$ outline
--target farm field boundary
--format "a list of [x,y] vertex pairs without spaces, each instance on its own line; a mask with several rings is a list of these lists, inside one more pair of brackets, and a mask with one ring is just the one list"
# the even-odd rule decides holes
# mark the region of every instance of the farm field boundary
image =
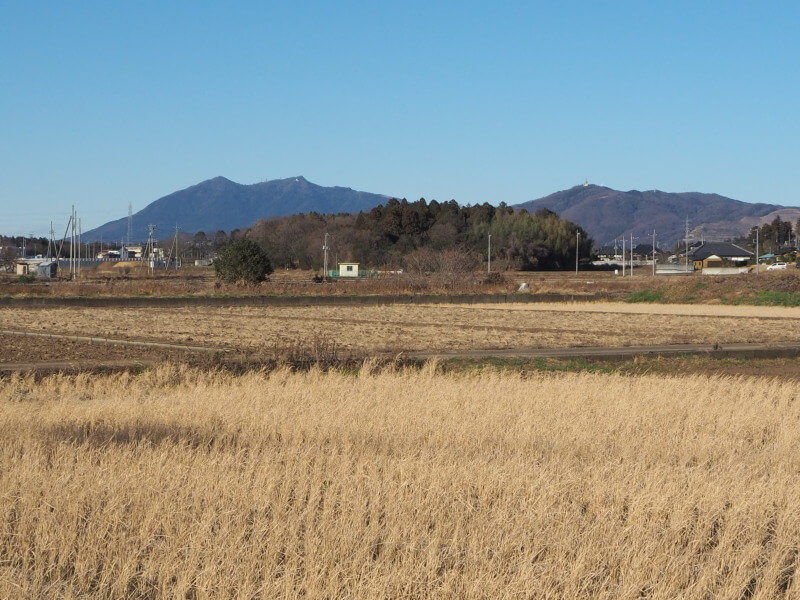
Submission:
[[687,355],[706,355],[717,358],[737,357],[768,358],[795,357],[800,355],[800,342],[768,342],[766,343],[735,343],[711,345],[707,344],[686,344],[604,347],[580,347],[528,349],[485,349],[470,351],[444,352],[414,352],[402,353],[403,357],[418,359],[512,358],[539,358],[588,359],[612,361],[629,359],[641,356],[649,357]]
[[0,297],[0,307],[5,308],[88,307],[99,308],[133,308],[156,307],[163,308],[186,307],[216,307],[303,306],[349,306],[395,304],[484,304],[593,301],[607,301],[624,299],[624,293],[609,292],[592,294],[489,294],[445,295],[431,294],[409,295],[309,296],[215,296],[159,297]]
[[[714,358],[743,357],[750,358],[783,358],[800,356],[800,342],[766,342],[758,343],[642,345],[638,346],[604,347],[589,347],[497,349],[482,349],[447,352],[401,352],[394,357],[400,361],[408,360],[416,362],[435,358],[442,359],[540,358],[577,359],[612,361],[623,361],[638,357],[681,356],[702,355]],[[225,355],[233,360],[237,359],[247,361],[246,357],[227,348],[189,345],[152,341],[142,341],[94,336],[84,336],[16,330],[0,330],[0,335],[57,339],[100,344],[107,344]],[[40,363],[33,362],[0,364],[0,372],[17,371],[57,370],[62,366],[66,368],[76,366],[68,361],[47,361]],[[106,361],[91,361],[81,360],[84,370],[114,366],[126,368],[134,365],[134,361],[121,361],[116,365],[108,365]],[[373,356],[391,358],[387,353],[374,353]]]
[[228,352],[229,349],[218,347],[199,346],[170,343],[164,342],[131,340],[115,338],[110,338],[98,336],[86,336],[18,330],[0,330],[0,335],[8,335],[26,337],[46,338],[68,340],[72,341],[121,345],[144,347],[201,352]]

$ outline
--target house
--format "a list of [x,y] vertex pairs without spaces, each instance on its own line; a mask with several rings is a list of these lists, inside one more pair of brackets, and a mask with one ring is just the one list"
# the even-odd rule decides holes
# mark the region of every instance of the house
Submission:
[[726,242],[704,242],[689,253],[689,257],[693,264],[695,269],[720,268],[728,268],[745,267],[754,258],[755,254],[734,244]]
[[15,261],[15,273],[18,275],[36,275],[39,264],[51,260],[40,257],[36,257],[34,258],[21,258]]
[[338,277],[359,277],[359,263],[339,263],[339,268]]
[[617,260],[621,260],[620,249],[612,246],[606,246],[599,248],[596,252],[599,261],[606,262],[612,262]]
[[[652,260],[653,256],[653,244],[637,244],[633,249],[632,253],[635,260],[639,260],[643,261]],[[656,247],[656,253],[658,253],[658,249]]]
[[142,258],[144,254],[144,249],[142,245],[131,245],[129,246],[123,246],[120,258],[126,260],[138,258]]

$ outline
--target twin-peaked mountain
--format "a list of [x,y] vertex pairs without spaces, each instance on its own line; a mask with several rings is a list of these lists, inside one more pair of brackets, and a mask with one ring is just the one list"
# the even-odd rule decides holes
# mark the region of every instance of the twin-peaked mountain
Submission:
[[[515,206],[533,212],[545,208],[582,227],[598,245],[604,245],[619,237],[633,235],[641,240],[649,240],[655,228],[659,245],[667,245],[683,238],[687,216],[692,239],[721,240],[745,235],[753,225],[771,221],[777,216],[793,223],[800,218],[800,208],[768,204],[752,204],[713,194],[693,192],[671,193],[656,190],[642,191],[620,191],[597,185],[581,185]],[[298,176],[246,185],[237,183],[223,177],[217,177],[160,198],[132,216],[132,240],[146,240],[148,224],[155,224],[157,238],[168,237],[177,225],[185,233],[227,231],[249,227],[260,220],[310,212],[325,214],[358,213],[386,203],[390,196],[359,191],[346,187],[323,187]],[[85,240],[121,241],[126,237],[128,218],[124,217],[82,234]]]
[[[249,185],[239,184],[223,177],[217,177],[160,198],[132,216],[132,240],[140,241],[147,238],[148,224],[156,225],[156,237],[168,237],[176,225],[184,232],[192,233],[200,231],[211,232],[246,228],[261,219],[310,212],[330,214],[368,210],[387,201],[388,196],[358,191],[344,187],[325,187],[314,184],[300,176],[284,179],[271,180]],[[128,218],[124,217],[84,233],[84,240],[122,241],[127,235]]]

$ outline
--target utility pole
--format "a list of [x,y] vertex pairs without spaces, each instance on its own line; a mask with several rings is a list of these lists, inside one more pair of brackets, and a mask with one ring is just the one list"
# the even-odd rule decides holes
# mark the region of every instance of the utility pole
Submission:
[[132,231],[132,204],[133,203],[129,202],[128,212],[127,231],[127,245],[129,246],[131,245]]
[[153,273],[155,264],[154,259],[154,250],[156,225],[152,224],[148,224],[148,240],[146,249],[145,253],[149,262],[150,271],[152,275]]
[[756,229],[756,273],[758,273],[759,259],[759,228],[757,224]]
[[625,243],[625,237],[623,234],[622,239],[622,274],[623,278],[625,276],[626,264]]
[[687,215],[685,223],[685,269],[688,273],[689,269],[689,218]]
[[652,253],[653,259],[653,266],[652,273],[654,277],[656,274],[656,241],[655,243],[656,237],[656,231],[654,228],[653,233]]
[[630,276],[633,276],[634,259],[634,255],[633,250],[634,249],[633,242],[633,238],[634,240],[632,233],[630,235]]
[[[178,267],[178,250],[179,232],[179,228],[177,224],[175,226],[174,247],[174,251],[175,269],[177,273]],[[168,264],[167,267],[168,269]]]
[[81,265],[81,260],[83,255],[82,244],[82,227],[81,220],[82,219],[78,218],[78,254],[77,273],[80,277]]
[[580,236],[580,232],[576,230],[576,255],[575,270],[576,274],[578,273],[579,269],[579,252]]
[[53,223],[51,219],[50,223],[49,238],[48,243],[47,258],[53,258],[53,252],[55,245],[54,237],[55,233],[53,227]]
[[487,273],[491,273],[491,234],[488,234],[488,241],[487,262]]
[[75,266],[75,258],[76,254],[75,243],[76,221],[74,204],[72,207],[70,221],[70,279],[74,280],[76,275]]
[[329,234],[326,232],[324,235],[324,243],[322,248],[324,252],[323,271],[323,279],[328,277],[328,256],[329,248],[328,244]]

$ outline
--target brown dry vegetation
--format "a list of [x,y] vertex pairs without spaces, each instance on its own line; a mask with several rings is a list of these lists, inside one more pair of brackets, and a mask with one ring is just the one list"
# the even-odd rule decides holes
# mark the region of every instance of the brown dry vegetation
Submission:
[[[344,350],[362,353],[393,353],[403,351],[451,351],[477,349],[649,345],[653,344],[800,341],[800,309],[761,307],[715,307],[702,316],[692,316],[690,309],[655,305],[587,304],[512,305],[404,305],[321,307],[233,307],[120,309],[114,308],[94,308],[0,309],[0,328],[173,342],[263,351],[288,344],[308,344],[319,338],[333,341]],[[711,316],[717,312],[728,316]]]
[[634,304],[596,301],[598,302],[547,302],[525,303],[488,303],[459,305],[460,307],[481,310],[516,311],[526,311],[532,315],[539,312],[617,313],[623,315],[632,314],[698,316],[777,319],[800,319],[800,307],[733,305],[709,304],[704,305],[690,304],[672,304],[652,303]]
[[389,275],[322,285],[312,283],[312,271],[281,270],[274,273],[268,282],[249,286],[220,284],[214,276],[213,269],[186,267],[178,274],[157,273],[154,277],[145,271],[96,270],[86,269],[80,281],[72,282],[18,284],[15,277],[0,274],[0,296],[49,296],[60,297],[93,296],[108,297],[121,296],[318,295],[365,295],[513,293],[522,282],[529,283],[531,293],[551,293],[588,296],[601,295],[623,299],[629,294],[644,290],[658,292],[665,302],[682,303],[752,302],[754,292],[800,293],[800,269],[738,276],[705,276],[699,273],[688,276],[651,276],[647,268],[636,269],[634,277],[623,278],[608,272],[522,272],[506,271],[495,275],[496,280],[487,280],[485,272]]
[[508,373],[440,374],[434,370],[373,372],[367,366],[357,377],[333,372],[250,374],[238,377],[169,367],[135,376],[13,378],[0,386],[0,594],[2,598],[589,598],[796,598],[800,532],[799,409],[797,385],[756,378],[630,377],[575,374],[526,378]]
[[427,293],[439,294],[508,293],[515,291],[517,286],[512,276],[498,276],[488,281],[484,272],[426,275],[406,273],[353,280],[338,280],[334,283],[316,284],[312,281],[313,271],[283,270],[273,273],[267,282],[251,285],[226,284],[217,280],[211,268],[185,268],[178,274],[148,273],[146,269],[133,271],[127,274],[112,272],[91,272],[87,269],[78,281],[39,282],[30,284],[20,284],[13,278],[0,279],[0,296],[104,297],[145,296],[241,296],[268,295],[316,295],[331,296],[354,295],[393,295]]

